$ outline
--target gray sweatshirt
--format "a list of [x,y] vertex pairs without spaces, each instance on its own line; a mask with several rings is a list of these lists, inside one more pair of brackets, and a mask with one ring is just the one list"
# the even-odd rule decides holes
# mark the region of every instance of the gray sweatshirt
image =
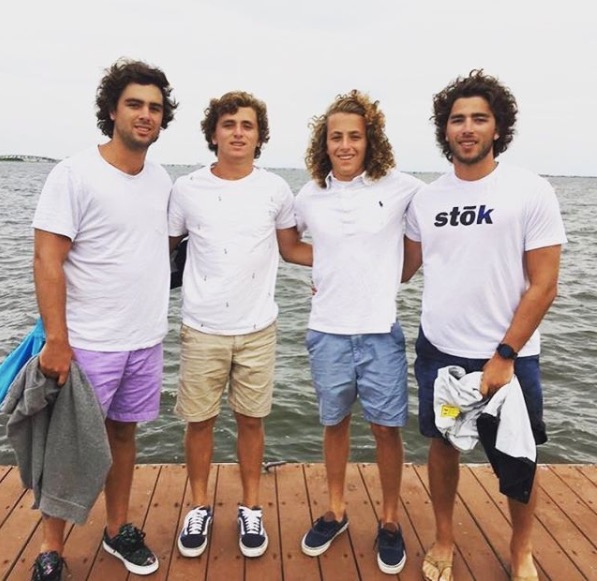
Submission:
[[34,356],[21,370],[12,384],[0,411],[10,416],[7,423],[7,437],[14,449],[23,485],[34,492],[34,508],[39,508],[44,514],[81,524],[85,522],[92,507],[102,489],[112,461],[102,411],[93,389],[78,365],[73,360],[67,382],[59,388],[55,380],[45,377],[39,369],[38,356]]

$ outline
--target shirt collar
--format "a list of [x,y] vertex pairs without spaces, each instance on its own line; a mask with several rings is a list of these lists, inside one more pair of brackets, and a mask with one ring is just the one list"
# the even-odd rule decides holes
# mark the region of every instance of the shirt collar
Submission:
[[354,178],[349,182],[337,180],[333,175],[331,170],[325,179],[327,189],[331,188],[335,185],[343,184],[344,185],[369,185],[374,182],[367,176],[366,171]]

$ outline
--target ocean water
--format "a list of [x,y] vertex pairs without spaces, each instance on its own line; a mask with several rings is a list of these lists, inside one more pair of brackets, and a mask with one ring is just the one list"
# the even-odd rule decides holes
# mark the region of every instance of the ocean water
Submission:
[[[542,366],[545,402],[545,418],[550,442],[541,447],[539,461],[553,463],[597,463],[597,406],[594,402],[597,350],[597,302],[595,287],[597,226],[593,218],[597,207],[597,178],[579,177],[548,177],[558,193],[569,240],[563,251],[559,295],[542,325]],[[304,339],[310,304],[310,269],[282,263],[278,274],[277,299],[280,308],[278,348],[273,411],[266,421],[265,461],[322,461],[321,436],[316,399],[311,385]],[[0,361],[8,354],[31,328],[37,316],[32,276],[32,231],[30,225],[38,195],[52,163],[2,162],[0,168]],[[184,462],[182,442],[185,424],[174,415],[179,350],[178,337],[180,322],[180,288],[171,292],[169,332],[165,341],[165,370],[160,419],[139,427],[138,462]],[[421,278],[419,274],[403,287],[397,300],[399,315],[407,341],[407,354],[411,370],[420,309]],[[403,433],[407,462],[425,463],[427,442],[418,432],[416,384],[411,371],[409,379],[409,421]],[[225,404],[216,425],[214,462],[236,461],[234,418]],[[351,461],[374,461],[374,443],[368,426],[363,420],[357,403],[353,413]],[[274,169],[297,191],[307,180],[307,172],[297,169]],[[5,435],[5,418],[0,418],[0,464],[14,464],[14,457]],[[466,462],[485,462],[485,456],[480,448],[462,457]],[[166,166],[174,179],[194,169],[190,166]],[[416,174],[425,181],[430,182],[436,174]]]

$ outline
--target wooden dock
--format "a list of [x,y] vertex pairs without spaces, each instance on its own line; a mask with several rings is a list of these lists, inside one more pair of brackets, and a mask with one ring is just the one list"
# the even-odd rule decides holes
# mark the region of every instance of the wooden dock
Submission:
[[[261,499],[270,542],[267,553],[259,559],[244,559],[239,552],[236,524],[237,503],[240,497],[239,467],[233,463],[213,466],[210,481],[215,516],[208,550],[198,559],[186,559],[179,556],[176,547],[176,537],[190,502],[184,465],[140,465],[136,468],[131,505],[131,520],[146,531],[148,543],[160,557],[160,569],[147,580],[270,581],[337,581],[398,579],[412,581],[421,579],[420,570],[425,548],[433,542],[434,525],[425,466],[409,465],[405,467],[401,498],[401,519],[408,555],[406,567],[399,576],[386,576],[377,569],[374,544],[381,495],[375,464],[349,464],[347,479],[347,510],[351,522],[348,533],[339,537],[325,554],[318,558],[308,558],[300,552],[300,539],[313,520],[325,511],[327,497],[324,466],[320,464],[289,464],[273,468],[263,475]],[[541,465],[538,471],[541,491],[534,532],[535,553],[541,580],[564,581],[597,580],[597,465]],[[508,549],[510,529],[506,500],[497,490],[497,482],[488,465],[465,465],[462,470],[455,515],[458,545],[454,563],[455,580],[497,581],[509,579]],[[39,512],[31,510],[32,496],[30,491],[23,491],[17,468],[0,465],[0,578],[13,581],[29,581],[30,567],[39,549],[41,530]],[[85,526],[69,528],[65,556],[72,580],[121,580],[142,578],[127,574],[122,564],[99,548],[105,517],[103,501],[100,497]]]

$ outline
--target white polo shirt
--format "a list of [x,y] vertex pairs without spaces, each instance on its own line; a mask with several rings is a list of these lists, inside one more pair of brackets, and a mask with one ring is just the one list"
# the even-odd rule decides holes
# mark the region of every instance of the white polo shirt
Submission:
[[396,298],[400,283],[403,255],[404,214],[410,201],[423,182],[415,177],[393,170],[379,180],[372,180],[363,174],[348,182],[339,181],[329,175],[324,189],[314,181],[308,182],[300,191],[295,200],[295,213],[299,232],[309,232],[314,249],[313,281],[317,291],[313,297],[309,323],[310,329],[328,333],[343,334],[389,333],[396,319]]

